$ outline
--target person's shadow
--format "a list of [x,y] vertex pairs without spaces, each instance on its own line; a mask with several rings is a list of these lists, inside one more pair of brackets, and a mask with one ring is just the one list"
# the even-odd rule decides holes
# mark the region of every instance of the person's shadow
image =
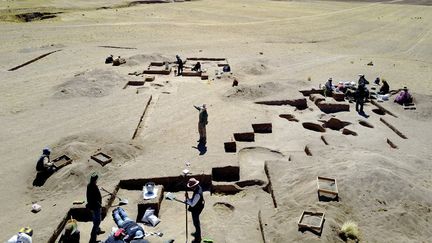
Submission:
[[33,186],[40,187],[44,185],[47,180],[54,172],[52,171],[45,171],[43,172],[38,172],[36,175],[36,177],[33,182]]
[[204,142],[200,141],[197,146],[191,146],[196,149],[200,152],[199,155],[204,155],[207,151],[206,142]]

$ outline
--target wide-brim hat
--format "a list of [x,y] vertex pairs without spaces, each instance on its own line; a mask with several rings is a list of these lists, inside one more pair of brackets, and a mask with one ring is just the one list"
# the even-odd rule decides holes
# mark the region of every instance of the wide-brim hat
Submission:
[[72,235],[73,234],[76,232],[78,227],[77,222],[75,219],[69,219],[65,227],[65,231],[70,231]]
[[358,76],[363,77],[365,75],[363,74],[358,74]]
[[194,178],[190,178],[187,184],[188,189],[189,188],[192,188],[199,184],[199,181]]
[[140,239],[144,238],[144,234],[143,231],[139,230],[135,233],[134,239]]

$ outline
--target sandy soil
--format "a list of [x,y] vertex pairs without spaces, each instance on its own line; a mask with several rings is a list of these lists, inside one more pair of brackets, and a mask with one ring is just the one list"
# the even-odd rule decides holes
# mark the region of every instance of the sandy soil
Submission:
[[[366,242],[432,242],[432,208],[431,122],[432,112],[432,68],[432,9],[423,1],[317,1],[209,0],[128,6],[128,1],[8,1],[0,1],[0,91],[0,139],[1,216],[0,240],[6,240],[23,225],[34,228],[33,242],[47,242],[75,200],[85,200],[85,187],[92,170],[101,173],[100,185],[112,189],[120,180],[179,175],[188,161],[193,174],[210,174],[213,167],[240,166],[240,180],[259,180],[271,185],[271,190],[253,185],[234,195],[205,193],[207,205],[202,216],[203,234],[219,242],[341,242],[337,232],[346,220],[357,221],[361,232],[360,240]],[[358,115],[351,104],[351,111],[324,115],[310,100],[307,109],[299,110],[291,106],[271,106],[254,104],[258,100],[290,99],[302,97],[298,90],[317,87],[331,77],[336,81],[356,81],[358,73],[364,73],[371,82],[378,76],[385,78],[393,90],[407,85],[415,96],[417,110],[406,110],[390,101],[382,104],[398,116],[379,115],[371,111],[377,107],[369,103],[365,105],[366,118]],[[143,79],[127,73],[143,71],[151,61],[173,60],[176,53],[183,57],[226,57],[234,71],[216,80],[213,65],[204,63],[210,74],[209,81],[193,77],[156,76],[156,80],[141,87],[124,87],[127,81]],[[161,223],[156,228],[146,227],[148,231],[163,231],[164,238],[148,237],[152,243],[170,239],[185,240],[184,210],[181,204],[163,200],[161,211]],[[53,157],[67,153],[74,161],[50,177],[43,187],[33,187],[36,160],[45,146],[53,148]],[[255,142],[237,142],[237,153],[225,153],[223,145],[238,132],[252,132],[251,123],[271,122],[274,130],[269,134],[255,134]],[[297,222],[303,210],[326,212],[322,235],[298,231]],[[332,116],[351,123],[346,127],[359,135],[353,136],[327,128],[324,133],[304,129],[301,123],[327,119]],[[196,147],[198,113],[192,106],[207,103],[209,116],[207,152],[200,154]],[[316,179],[317,175],[337,178],[340,201],[318,201]],[[62,12],[54,18],[26,23],[18,22],[14,14],[36,12]],[[127,197],[131,202],[126,208],[134,218],[141,191],[120,189],[119,195]],[[89,158],[97,151],[102,151],[113,157],[113,162],[103,167]],[[109,54],[125,57],[128,63],[117,68],[103,63]],[[54,50],[61,50],[15,71],[7,70]],[[382,123],[379,118],[385,119],[407,136],[404,140]],[[83,243],[87,241],[91,223],[80,222]],[[150,97],[151,101],[135,139],[131,139]],[[114,224],[109,213],[101,225],[108,231]],[[32,202],[40,204],[43,210],[36,214],[30,212]],[[293,114],[299,122],[279,118],[279,114]],[[374,128],[361,126],[358,119],[367,120]],[[230,87],[234,77],[241,83],[237,88]],[[134,49],[110,49],[99,46],[129,47]],[[386,143],[387,138],[399,147],[395,150]],[[194,228],[189,216],[189,233]],[[306,145],[312,156],[304,154]],[[327,146],[320,137],[325,136]],[[260,231],[259,214],[262,222]]]

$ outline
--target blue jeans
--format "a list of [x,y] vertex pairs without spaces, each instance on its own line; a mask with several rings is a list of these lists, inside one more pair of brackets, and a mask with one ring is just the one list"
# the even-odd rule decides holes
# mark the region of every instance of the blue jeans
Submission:
[[122,227],[125,222],[132,221],[128,216],[124,210],[124,209],[119,207],[113,211],[113,218],[115,222],[119,228],[123,228]]
[[98,231],[99,233],[100,229],[99,227],[101,222],[101,208],[97,208],[99,209],[93,209],[91,210],[92,214],[93,225],[91,233],[90,243],[96,242]]

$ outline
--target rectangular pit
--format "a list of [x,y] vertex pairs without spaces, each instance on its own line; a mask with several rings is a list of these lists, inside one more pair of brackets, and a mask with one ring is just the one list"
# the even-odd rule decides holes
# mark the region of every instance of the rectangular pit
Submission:
[[232,141],[234,142],[225,142],[224,144],[224,148],[226,153],[235,153],[237,151],[236,148],[236,142]]
[[156,198],[146,200],[142,199],[138,204],[137,207],[138,212],[136,221],[141,223],[141,220],[145,212],[148,208],[151,208],[155,210],[154,215],[160,218],[159,212],[160,210],[160,206],[164,197],[164,187],[161,185],[157,185],[156,184],[155,189],[157,189],[157,194]]
[[256,141],[254,139],[254,132],[246,132],[244,133],[234,133],[233,135],[235,140],[241,142],[252,142]]
[[299,230],[310,229],[317,232],[322,232],[322,228],[325,216],[325,214],[321,212],[303,211],[300,217],[298,222],[298,226]]
[[72,163],[72,159],[70,158],[66,155],[62,155],[52,160],[52,162],[55,168],[58,170]]
[[230,182],[239,181],[240,179],[240,167],[238,166],[227,166],[225,167],[216,167],[212,168],[212,179],[213,181],[224,182]]
[[112,158],[108,155],[102,152],[98,152],[100,153],[97,153],[91,156],[91,160],[92,159],[97,162],[103,166],[104,166],[109,163],[112,162]]
[[258,124],[252,124],[252,127],[254,131],[254,133],[272,133],[272,123],[260,123]]

